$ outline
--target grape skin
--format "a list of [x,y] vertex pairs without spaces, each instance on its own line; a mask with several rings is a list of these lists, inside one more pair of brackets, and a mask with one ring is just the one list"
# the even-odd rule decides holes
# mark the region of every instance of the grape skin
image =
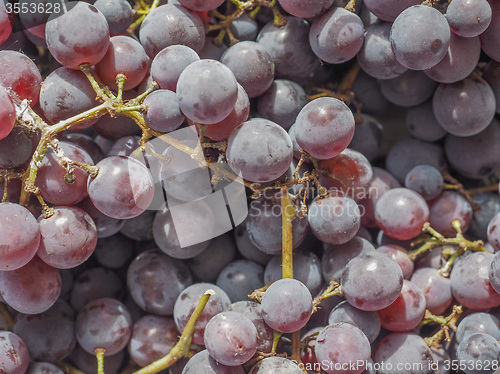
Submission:
[[[476,333],[467,336],[459,343],[457,350],[457,358],[460,360],[469,364],[473,362],[476,365],[467,365],[464,370],[466,374],[483,374],[492,373],[496,370],[492,368],[487,368],[487,363],[497,362],[500,355],[500,345],[496,339],[489,335],[481,333]],[[482,363],[481,367],[476,364]]]
[[29,364],[30,364],[28,348],[19,336],[14,333],[7,331],[0,331],[0,371],[4,373],[15,374],[24,374],[28,369]]

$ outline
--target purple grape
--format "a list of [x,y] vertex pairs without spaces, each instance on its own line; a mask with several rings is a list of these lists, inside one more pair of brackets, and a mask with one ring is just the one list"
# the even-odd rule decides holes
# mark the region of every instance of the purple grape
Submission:
[[133,361],[142,367],[146,366],[168,354],[178,340],[179,333],[173,319],[169,317],[163,317],[151,315],[146,315],[134,323],[132,335],[128,345],[128,350]]
[[242,314],[236,312],[226,311],[215,315],[208,323],[205,328],[204,341],[207,350],[212,358],[218,362],[230,366],[236,366],[241,365],[250,360],[256,352],[257,344],[257,331],[251,320]]
[[414,269],[414,265],[413,261],[409,257],[407,251],[403,247],[393,244],[388,244],[386,245],[382,245],[377,248],[377,251],[381,252],[385,254],[390,258],[397,262],[401,269],[402,270],[404,279],[410,280]]
[[294,127],[295,135],[297,142],[304,150],[313,156],[320,159],[328,159],[337,156],[347,147],[353,136],[355,123],[353,115],[349,107],[339,100],[334,98],[318,98],[306,104],[298,114]]
[[104,214],[97,209],[94,205],[89,197],[87,197],[75,206],[83,210],[89,214],[92,220],[96,226],[98,238],[105,238],[113,235],[120,231],[120,229],[125,225],[125,221],[109,217]]
[[225,51],[220,60],[225,65],[232,71],[238,82],[244,89],[250,99],[262,95],[273,83],[275,68],[274,62],[271,56],[267,51],[264,46],[256,42],[250,41],[242,41],[232,46]]
[[500,257],[497,252],[494,256],[491,263],[489,271],[489,280],[491,285],[496,292],[499,293],[500,289],[500,263],[499,259]]
[[468,137],[479,133],[488,127],[493,119],[495,114],[496,101],[493,91],[487,83],[481,78],[473,77],[451,84],[440,84],[433,95],[433,110],[437,120],[446,131],[456,136]]
[[138,241],[145,241],[153,239],[152,226],[156,213],[155,211],[147,210],[140,215],[134,218],[126,220],[124,225],[120,230],[121,234],[130,239]]
[[422,3],[418,0],[365,0],[364,3],[367,9],[380,19],[384,21],[393,22],[400,13],[407,8],[413,5],[416,5]]
[[356,124],[356,130],[348,148],[360,153],[370,162],[372,162],[382,154],[383,131],[383,127],[379,121],[373,117],[364,113],[360,114],[362,121],[361,123]]
[[93,6],[83,1],[78,2],[72,2],[57,8],[54,6],[54,11],[49,18],[46,25],[45,36],[48,48],[53,57],[64,66],[71,69],[78,69],[80,64],[88,63],[92,66],[99,62],[106,53],[109,43],[110,35],[107,21],[103,14]]
[[360,225],[361,214],[358,206],[354,200],[348,197],[340,196],[328,196],[323,199],[315,199],[308,208],[308,220],[311,230],[316,237],[324,242],[336,245],[344,244],[353,238],[359,229]]
[[247,300],[249,295],[256,289],[264,286],[263,276],[264,272],[264,268],[260,265],[252,261],[240,259],[232,262],[221,270],[217,278],[216,284],[226,292],[232,302]]
[[342,290],[347,301],[356,308],[367,311],[373,311],[382,309],[390,305],[399,297],[403,284],[403,277],[401,269],[397,263],[383,254],[371,250],[369,253],[361,254],[352,259],[345,268],[340,279]]
[[445,15],[452,31],[458,35],[469,38],[482,34],[488,27],[492,19],[492,10],[487,0],[458,0],[452,5],[450,4],[447,8]]
[[205,42],[205,31],[202,22],[198,16],[179,5],[170,4],[166,4],[158,7],[149,13],[144,20],[141,25],[139,36],[141,43],[149,56],[152,59],[163,49],[169,46],[178,44],[188,46],[198,53],[201,51]]
[[224,3],[224,0],[205,0],[200,2],[199,0],[178,0],[178,3],[187,8],[193,10],[202,12],[204,11],[208,11],[216,9],[218,7]]
[[461,362],[466,363],[464,369],[463,369],[466,374],[492,374],[497,370],[493,368],[496,365],[500,356],[500,345],[496,339],[489,335],[482,333],[477,333],[466,336],[457,347],[457,357]]
[[499,319],[493,315],[489,313],[481,312],[476,312],[470,314],[466,316],[459,322],[456,333],[456,340],[460,343],[463,339],[469,335],[477,333],[484,333],[493,336],[495,340],[499,340],[500,334]]
[[88,179],[88,192],[93,204],[103,213],[113,218],[120,219],[126,219],[135,217],[144,212],[152,201],[154,194],[153,180],[147,168],[135,159],[123,156],[112,156],[104,159],[96,165],[99,169],[98,177]]
[[285,11],[292,15],[296,17],[307,18],[312,18],[317,16],[323,13],[334,4],[334,0],[307,1],[297,0],[279,0],[279,4],[282,6]]
[[60,368],[53,364],[46,362],[31,362],[26,373],[27,374],[64,374],[64,373]]
[[130,315],[125,306],[120,302],[114,299],[108,298],[101,298],[89,302],[78,314],[75,325],[75,332],[76,338],[80,346],[87,352],[93,354],[97,348],[105,349],[104,356],[114,355],[119,352],[128,344],[132,333],[132,320]]
[[406,122],[407,128],[411,135],[416,138],[424,141],[431,142],[442,139],[447,133],[439,124],[433,113],[432,104],[432,99],[422,104],[409,108],[406,117]]
[[107,153],[107,157],[116,156],[131,156],[134,151],[140,146],[140,136],[125,136],[118,139],[114,142],[110,148]]
[[20,205],[3,201],[0,205],[0,271],[16,270],[27,264],[35,255],[39,246],[40,240],[40,230],[35,218],[29,210]]
[[404,368],[404,372],[408,374],[433,374],[434,372],[430,365],[433,360],[431,352],[423,338],[413,333],[392,333],[384,337],[377,345],[373,354],[373,360],[376,365],[380,366],[380,369],[377,369],[377,373],[384,374],[393,374],[396,368]]
[[95,225],[90,216],[84,211],[75,207],[55,207],[53,216],[44,219],[43,216],[38,219],[41,237],[40,245],[36,254],[49,265],[59,269],[66,269],[78,266],[86,261],[93,252],[96,247],[97,241],[97,230]]
[[98,162],[104,158],[104,153],[97,143],[89,136],[81,133],[73,132],[68,133],[64,133],[63,140],[78,146],[86,151],[90,155],[92,159],[94,164]]
[[198,321],[193,337],[193,343],[198,344],[204,344],[204,335],[205,327],[212,317],[225,310],[231,304],[229,298],[225,292],[214,284],[206,283],[196,283],[183,290],[177,298],[174,306],[173,315],[176,324],[179,331],[183,331],[188,321],[191,316],[204,292],[211,289],[215,292],[208,301]]
[[428,165],[417,165],[406,175],[405,182],[405,187],[410,189],[418,193],[427,200],[431,200],[439,196],[443,189],[444,180],[439,170],[432,166]]
[[228,144],[226,154],[227,160],[229,165],[234,172],[240,175],[245,179],[254,182],[269,182],[276,179],[285,173],[288,169],[293,158],[293,148],[291,140],[288,134],[282,127],[271,121],[259,118],[255,118],[245,122],[234,130],[228,138]]
[[377,201],[375,209],[375,218],[380,228],[388,235],[393,238],[401,240],[407,240],[416,237],[421,231],[423,225],[429,218],[429,208],[426,202],[421,195],[407,188],[395,188],[388,191]]
[[[488,225],[496,214],[500,212],[500,197],[497,193],[488,192],[475,194],[472,197],[473,202],[480,205],[481,207],[480,211],[475,211],[473,215],[471,224],[468,231],[472,235],[481,238],[487,239],[488,231]],[[494,248],[496,247],[491,243],[489,243]]]
[[483,51],[490,57],[496,61],[500,61],[500,44],[497,36],[499,32],[500,7],[498,3],[490,0],[488,0],[490,6],[492,11],[492,17],[491,22],[487,29],[480,35],[481,43],[481,47]]
[[482,76],[482,77],[489,85],[492,89],[495,95],[496,101],[496,113],[500,113],[500,62],[492,60],[487,64]]
[[277,357],[267,357],[260,361],[250,370],[249,374],[303,374],[302,370],[297,364],[290,360],[285,358],[275,356]]
[[[200,60],[192,63],[182,71],[177,82],[176,92],[179,100],[179,105],[185,116],[195,122],[203,124],[213,124],[222,120],[230,114],[236,102],[238,93],[237,81],[231,70],[220,62],[213,60]],[[192,78],[197,76],[197,80]]]
[[[440,275],[439,270],[429,267],[422,267],[414,271],[410,281],[421,289],[426,299],[426,308],[432,313],[436,315],[440,315],[445,312],[452,302],[452,297],[450,280]],[[432,252],[436,251],[439,255],[441,253],[434,248]]]
[[341,7],[332,7],[327,11],[313,21],[309,34],[309,40],[311,47],[314,52],[321,60],[334,64],[339,64],[347,61],[355,57],[362,47],[364,38],[364,26],[359,16]]
[[252,241],[249,236],[249,233],[246,228],[246,221],[235,228],[235,238],[236,244],[238,251],[242,257],[260,264],[264,266],[269,262],[272,256],[266,253],[257,247]]
[[311,316],[312,308],[312,297],[310,292],[304,284],[294,279],[282,279],[273,283],[266,291],[262,300],[262,311],[265,322],[272,328],[277,331],[285,333],[296,331],[305,326]]
[[0,371],[5,373],[14,374],[24,374],[28,369],[30,362],[28,349],[26,345],[20,337],[13,333],[8,331],[0,331]]
[[[370,343],[364,333],[357,327],[351,324],[341,322],[329,325],[322,330],[316,338],[315,349],[316,359],[321,363],[328,363],[324,368],[325,372],[331,374],[343,373],[358,374],[365,370],[365,364],[357,365],[354,371],[349,368],[352,363],[366,362],[370,359],[371,353]],[[343,368],[347,366],[348,370],[338,369],[339,367]]]
[[110,32],[113,35],[122,34],[130,26],[134,18],[134,14],[133,10],[131,6],[127,1],[123,0],[96,0],[94,5],[104,16],[107,20]]
[[131,296],[140,308],[149,313],[153,313],[159,315],[171,315],[174,310],[174,305],[177,298],[181,292],[193,282],[191,274],[185,264],[171,258],[162,253],[155,251],[148,251],[141,254],[133,260],[128,269],[127,278],[127,285]]
[[197,374],[201,373],[208,374],[244,374],[245,372],[242,366],[227,366],[219,363],[210,356],[207,350],[204,350],[199,352],[190,359],[182,371],[182,374]]
[[450,237],[456,236],[456,232],[451,225],[454,219],[460,221],[462,231],[466,232],[470,225],[473,213],[471,205],[463,195],[455,191],[444,191],[441,195],[429,203],[429,209],[430,213],[429,217],[429,221],[432,227],[445,236]]
[[161,132],[169,132],[174,130],[181,126],[185,119],[185,118],[179,107],[179,101],[177,95],[171,91],[163,89],[154,92],[147,96],[142,104],[147,105],[148,109],[144,116],[145,120],[152,129]]
[[32,143],[22,128],[13,128],[7,136],[0,141],[0,168],[5,169],[9,169],[18,167],[28,161],[32,153]]
[[0,294],[7,304],[17,311],[26,314],[38,314],[47,310],[55,303],[59,296],[61,289],[61,278],[58,271],[35,256],[32,260],[22,267],[15,270],[0,272]]
[[393,303],[385,308],[377,311],[380,317],[382,327],[388,330],[396,332],[403,332],[412,330],[418,326],[423,319],[426,308],[426,299],[421,289],[416,284],[404,279],[401,293]]
[[230,26],[230,30],[233,34],[235,38],[241,41],[255,41],[259,30],[259,26],[255,20],[249,17],[247,13],[243,13],[243,15],[236,19],[231,22]]
[[422,72],[410,69],[394,78],[383,80],[379,80],[380,91],[385,98],[390,102],[398,106],[407,107],[411,107],[422,103],[431,98],[438,84]]
[[455,262],[450,275],[451,288],[454,298],[461,304],[470,309],[486,309],[498,306],[500,305],[500,295],[491,286],[488,275],[490,270],[490,266],[494,257],[493,253],[475,252],[459,258]]
[[[435,8],[423,5],[413,5],[400,13],[394,21],[391,30],[390,37],[393,50],[397,60],[404,66],[410,69],[417,70],[425,70],[439,63],[446,54],[450,41],[450,31],[448,23],[444,15]],[[428,31],[432,29],[432,33]]]
[[[31,359],[39,361],[46,361],[55,363],[64,359],[71,353],[76,344],[74,332],[75,328],[75,314],[72,308],[64,301],[58,300],[53,306],[46,311],[37,315],[17,314],[12,331],[22,338],[29,350]],[[57,331],[53,330],[57,327]]]

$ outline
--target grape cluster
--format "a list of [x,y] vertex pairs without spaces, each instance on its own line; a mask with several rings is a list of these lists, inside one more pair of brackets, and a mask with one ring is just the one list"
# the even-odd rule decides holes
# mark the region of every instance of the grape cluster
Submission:
[[0,0],[0,374],[74,373],[263,374],[325,373],[331,374],[466,373],[500,373],[500,1],[494,0],[96,0]]

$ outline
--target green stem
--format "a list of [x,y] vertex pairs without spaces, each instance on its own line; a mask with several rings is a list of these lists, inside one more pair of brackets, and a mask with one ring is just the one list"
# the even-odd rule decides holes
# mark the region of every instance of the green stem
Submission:
[[289,195],[286,187],[281,187],[281,202],[282,224],[282,278],[293,278],[293,247],[292,222],[297,213],[296,210],[291,203]]
[[118,102],[122,103],[123,101],[123,91],[126,80],[127,79],[125,75],[121,73],[118,73],[116,77],[116,81],[117,87],[118,89],[116,98]]
[[202,296],[196,308],[190,317],[186,326],[184,329],[178,342],[167,355],[160,359],[131,374],[154,374],[166,369],[183,357],[188,357],[190,352],[190,347],[193,335],[194,334],[197,322],[201,315],[210,297],[216,294],[213,290],[207,290]]
[[104,369],[104,359],[105,349],[99,348],[98,347],[95,351],[95,355],[96,355],[98,369],[97,370],[97,374],[105,374]]
[[277,331],[274,331],[273,334],[273,338],[272,351],[270,352],[275,353],[280,339],[282,335],[282,333]]

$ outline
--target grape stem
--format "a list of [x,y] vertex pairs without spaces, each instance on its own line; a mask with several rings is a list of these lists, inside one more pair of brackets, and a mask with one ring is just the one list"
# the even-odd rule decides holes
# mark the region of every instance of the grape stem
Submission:
[[476,214],[481,208],[480,204],[476,203],[472,198],[469,191],[465,190],[462,184],[447,171],[444,171],[442,174],[445,181],[444,185],[444,189],[455,190],[461,194],[469,203],[473,209]]
[[13,318],[9,312],[6,307],[3,303],[0,303],[0,314],[3,315],[6,321],[7,325],[7,327],[9,330],[13,328],[14,322]]
[[418,257],[436,247],[446,245],[455,245],[459,247],[449,258],[444,266],[440,270],[440,274],[445,277],[449,276],[449,273],[455,259],[464,254],[466,250],[471,250],[475,251],[488,252],[486,248],[484,248],[482,240],[471,241],[465,238],[462,233],[460,220],[453,220],[452,226],[458,234],[453,238],[447,238],[432,228],[428,222],[424,223],[422,230],[425,233],[432,235],[430,237],[420,238],[413,242],[412,245],[413,246],[423,243],[420,247],[408,255],[413,262]]
[[197,322],[201,315],[210,297],[216,294],[213,290],[210,289],[205,291],[194,311],[190,317],[186,326],[184,329],[178,342],[167,355],[135,372],[131,374],[154,374],[166,369],[183,357],[190,357],[191,355],[190,348],[193,335],[194,334]]
[[339,283],[335,281],[331,281],[329,285],[321,295],[317,297],[313,300],[313,313],[317,312],[319,308],[318,308],[321,302],[326,299],[330,297],[337,296],[343,296],[343,293]]
[[98,369],[97,370],[97,374],[105,374],[104,369],[104,359],[105,349],[101,348],[96,348],[95,350],[95,354],[96,356]]
[[424,318],[420,325],[425,325],[431,323],[437,323],[441,326],[438,332],[431,336],[424,339],[426,343],[429,347],[439,348],[440,343],[444,336],[446,342],[450,341],[449,329],[456,331],[457,327],[455,326],[463,311],[463,306],[454,305],[452,313],[446,317],[433,315],[427,308]]

